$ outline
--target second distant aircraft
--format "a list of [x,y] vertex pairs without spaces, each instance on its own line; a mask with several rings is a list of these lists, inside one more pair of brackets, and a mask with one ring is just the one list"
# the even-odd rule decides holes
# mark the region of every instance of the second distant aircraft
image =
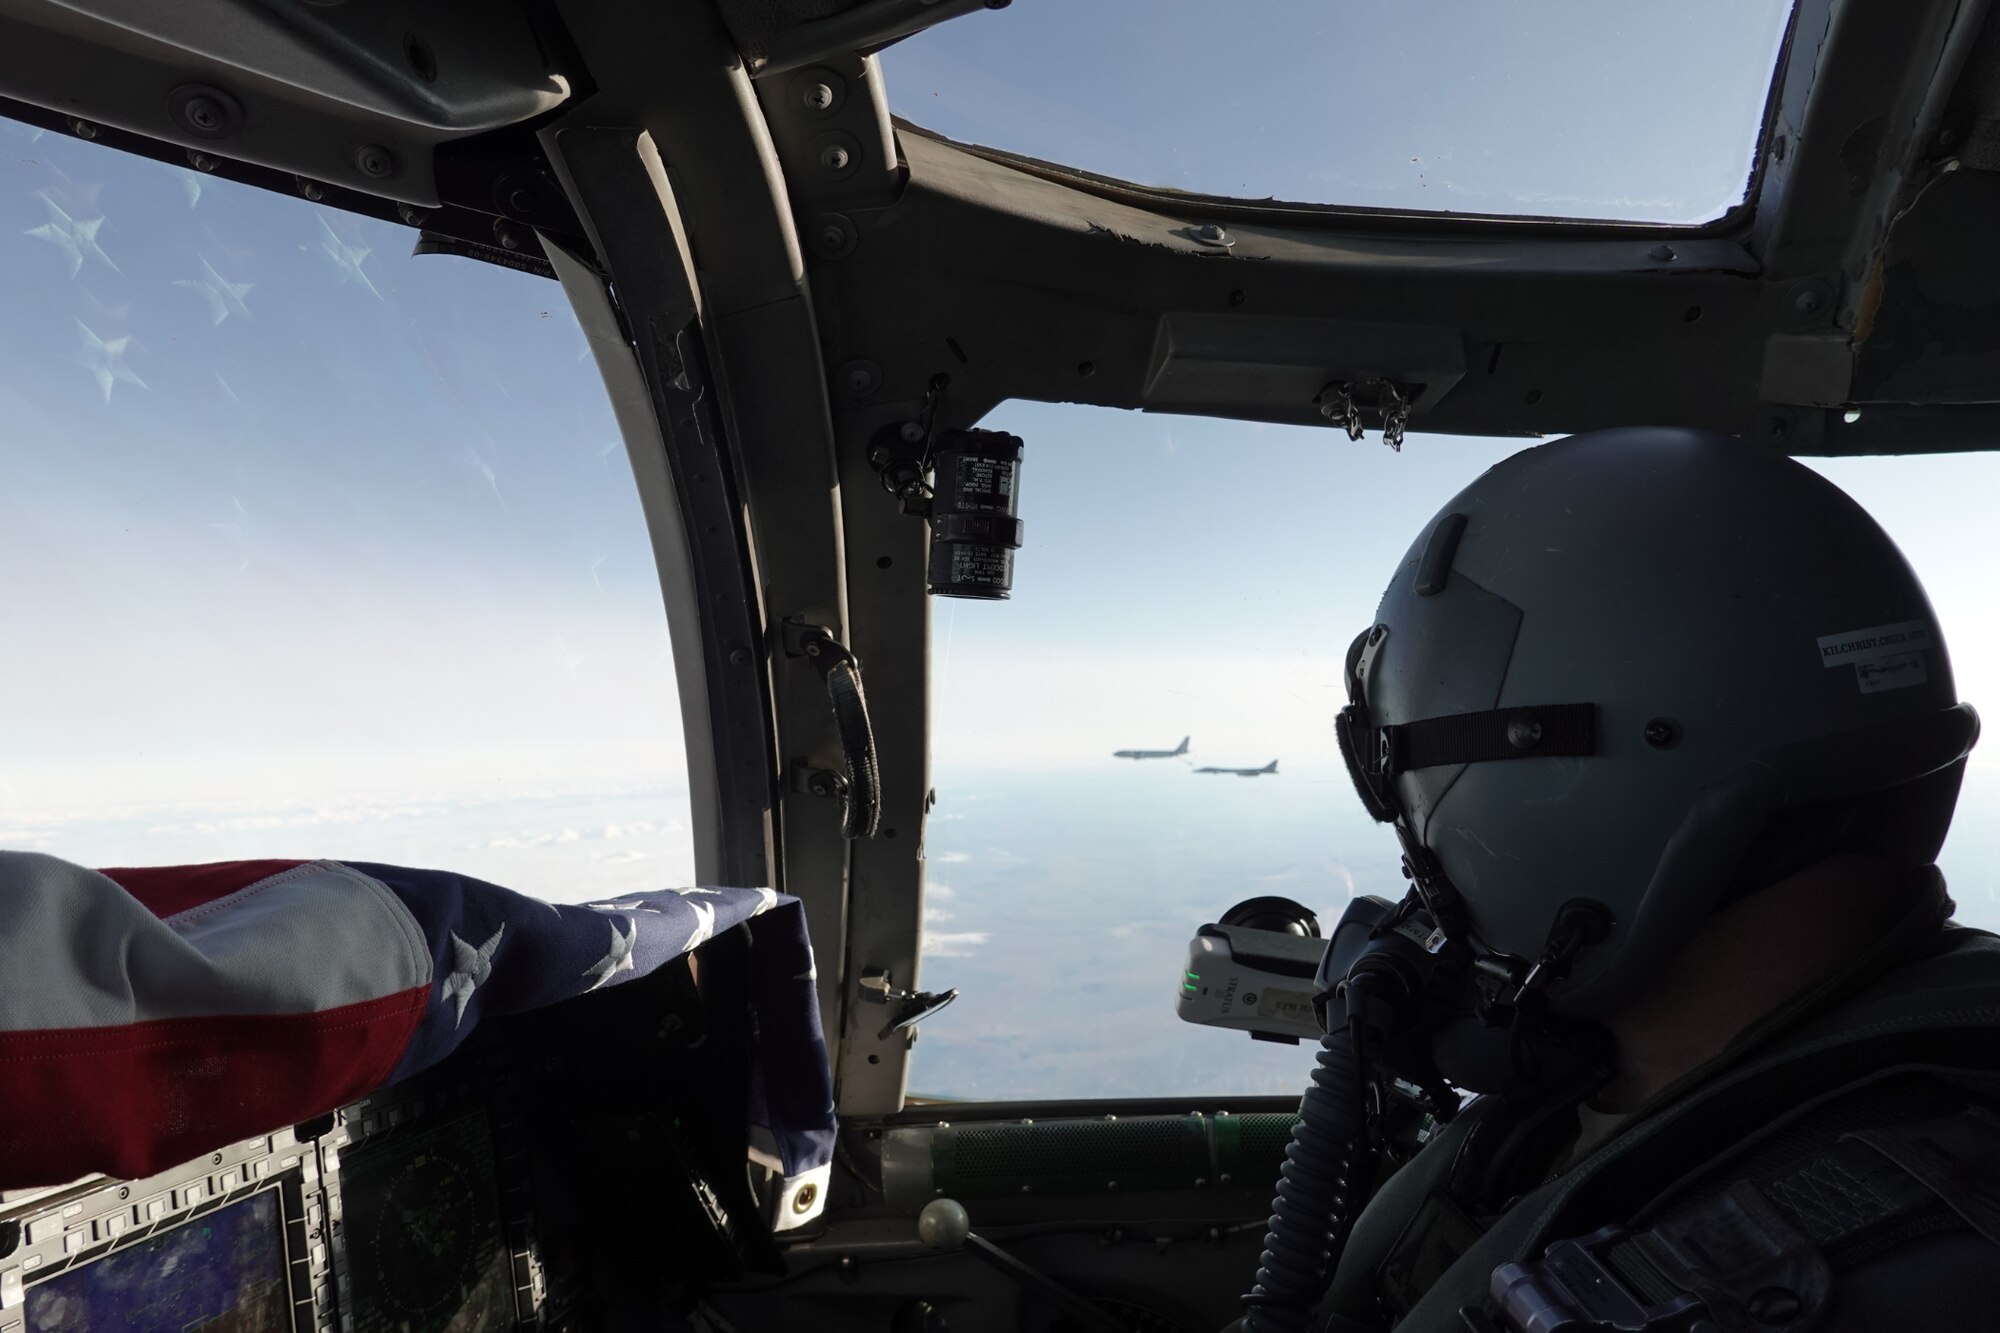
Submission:
[[1241,768],[1210,766],[1198,767],[1193,771],[1198,774],[1227,774],[1242,777],[1256,777],[1277,772],[1278,761],[1274,759],[1267,766],[1260,768]]

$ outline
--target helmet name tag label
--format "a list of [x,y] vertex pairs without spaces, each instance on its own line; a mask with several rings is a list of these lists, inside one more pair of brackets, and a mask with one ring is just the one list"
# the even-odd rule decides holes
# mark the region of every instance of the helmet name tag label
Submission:
[[1928,621],[1908,621],[1820,637],[1817,641],[1823,667],[1833,667],[1864,664],[1921,651],[1934,646],[1934,637]]

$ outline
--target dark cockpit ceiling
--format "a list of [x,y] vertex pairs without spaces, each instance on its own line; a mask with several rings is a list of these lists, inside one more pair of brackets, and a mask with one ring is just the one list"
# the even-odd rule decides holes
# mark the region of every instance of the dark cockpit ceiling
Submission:
[[[1990,239],[2000,188],[2000,39],[1977,0],[1799,0],[1778,70],[1746,204],[1710,225],[1682,228],[1285,206],[1157,191],[943,140],[891,119],[875,48],[931,23],[1006,24],[974,0],[693,0],[679,4],[214,0],[148,7],[128,0],[0,1],[0,112],[48,128],[424,229],[420,246],[558,276],[594,349],[629,449],[662,576],[689,759],[697,874],[703,883],[770,884],[806,901],[843,1113],[899,1110],[909,1044],[869,1001],[917,979],[928,780],[926,532],[885,495],[870,454],[907,422],[964,427],[1011,397],[1313,424],[1328,385],[1386,380],[1408,387],[1413,431],[1526,436],[1629,423],[1706,425],[1803,454],[1983,449],[2000,440],[2000,255]],[[822,627],[866,662],[882,776],[881,836],[849,842],[837,807],[801,780],[842,763],[824,681],[793,649],[802,626]]]

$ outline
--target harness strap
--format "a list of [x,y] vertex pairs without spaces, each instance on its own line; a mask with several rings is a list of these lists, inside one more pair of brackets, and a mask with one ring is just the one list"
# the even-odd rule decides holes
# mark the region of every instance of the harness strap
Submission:
[[1933,1201],[1935,1193],[1885,1155],[1852,1137],[1844,1139],[1831,1151],[1762,1186],[1764,1195],[1807,1239],[1822,1249],[1829,1249],[1879,1223]]
[[1834,1274],[1868,1257],[1870,1238],[1970,1228],[2000,1245],[2000,1115],[1975,1105],[1950,1115],[1845,1134],[1832,1148],[1773,1178],[1758,1182],[1739,1180],[1717,1195],[1680,1209],[1639,1234],[1615,1225],[1549,1246],[1541,1259],[1494,1269],[1487,1311],[1464,1310],[1468,1328],[1494,1330],[1619,1330],[1623,1333],[1676,1333],[1702,1326],[1780,1333],[1813,1325],[1831,1301]]
[[2000,1246],[2000,1117],[1986,1106],[1973,1106],[1961,1115],[1919,1125],[1857,1131],[1852,1137],[1885,1157],[1939,1199],[1985,1239]]

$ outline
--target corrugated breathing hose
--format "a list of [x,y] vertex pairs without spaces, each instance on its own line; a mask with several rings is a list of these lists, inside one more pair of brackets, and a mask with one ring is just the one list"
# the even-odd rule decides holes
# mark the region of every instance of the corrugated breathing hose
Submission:
[[1367,1086],[1354,1025],[1327,1033],[1322,1042],[1281,1172],[1255,1287],[1245,1299],[1246,1313],[1240,1326],[1246,1333],[1305,1333],[1315,1305],[1330,1283],[1355,1215],[1355,1201],[1365,1191],[1375,1165],[1375,1150],[1368,1135]]

